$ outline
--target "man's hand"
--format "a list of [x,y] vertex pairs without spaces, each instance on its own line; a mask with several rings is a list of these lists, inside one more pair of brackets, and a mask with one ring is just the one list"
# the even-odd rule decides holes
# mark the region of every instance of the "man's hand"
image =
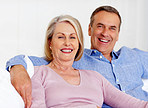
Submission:
[[20,65],[16,65],[12,67],[10,71],[11,82],[14,87],[20,95],[22,98],[25,104],[25,108],[30,108],[31,104],[32,94],[32,89],[31,80],[25,68],[23,67],[25,66]]

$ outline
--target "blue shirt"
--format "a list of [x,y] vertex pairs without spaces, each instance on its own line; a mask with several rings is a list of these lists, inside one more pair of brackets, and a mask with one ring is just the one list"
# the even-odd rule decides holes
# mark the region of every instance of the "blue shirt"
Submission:
[[[148,79],[148,52],[145,52],[135,48],[133,49],[128,48],[126,47],[122,47],[119,51],[115,52],[116,51],[112,51],[112,60],[111,62],[104,57],[100,52],[96,50],[86,49],[85,48],[84,53],[82,57],[79,61],[75,61],[73,65],[74,68],[78,69],[93,70],[98,72],[101,74],[117,88],[124,92],[133,96],[139,99],[143,100],[148,101],[148,92],[142,90],[143,83],[141,78]],[[24,55],[20,55],[10,59],[7,63],[7,70],[9,66],[12,66],[18,64],[22,64],[26,69],[26,64],[23,58],[24,58]],[[33,56],[29,56],[29,57],[35,66],[44,65],[48,64],[50,62],[48,62],[43,58],[41,58]],[[103,107],[106,108],[108,107]]]

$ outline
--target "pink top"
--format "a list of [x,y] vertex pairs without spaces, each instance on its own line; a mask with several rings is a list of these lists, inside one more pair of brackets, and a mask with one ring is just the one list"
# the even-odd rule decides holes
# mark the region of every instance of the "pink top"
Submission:
[[59,75],[49,67],[44,65],[40,66],[35,66],[35,72],[32,78],[31,77],[32,83],[32,104],[31,108],[66,108],[64,107],[71,108],[75,108],[73,107],[80,108],[96,108],[96,106],[102,107],[103,102],[113,107],[120,108],[148,108],[148,102],[141,101],[128,95],[123,92],[120,91],[113,86],[100,74],[94,71],[86,70],[79,70],[80,74],[80,84],[78,85],[72,85],[68,83]]

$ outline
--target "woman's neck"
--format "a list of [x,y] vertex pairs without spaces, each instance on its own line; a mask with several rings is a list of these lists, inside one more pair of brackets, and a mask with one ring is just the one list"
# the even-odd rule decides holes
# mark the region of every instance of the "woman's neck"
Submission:
[[47,65],[52,69],[58,74],[68,83],[72,85],[79,85],[80,83],[80,75],[79,71],[75,69],[72,67],[73,61],[72,62],[68,61],[70,62],[60,62],[62,61],[59,62],[55,60],[52,61]]
[[49,65],[51,68],[63,71],[65,71],[73,69],[72,64],[74,63],[70,61],[67,62],[63,61],[58,61],[54,60],[52,61],[51,61]]

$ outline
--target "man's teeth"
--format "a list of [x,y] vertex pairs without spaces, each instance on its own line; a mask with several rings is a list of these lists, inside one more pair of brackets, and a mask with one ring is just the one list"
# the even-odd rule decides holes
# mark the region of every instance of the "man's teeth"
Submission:
[[72,50],[62,50],[62,52],[72,52]]
[[100,39],[101,42],[108,42],[108,40],[106,40]]

